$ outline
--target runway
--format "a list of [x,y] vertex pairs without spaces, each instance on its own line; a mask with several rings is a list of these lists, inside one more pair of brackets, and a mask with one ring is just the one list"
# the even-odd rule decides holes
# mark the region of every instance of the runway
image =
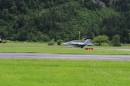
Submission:
[[53,59],[58,60],[130,60],[130,55],[81,55],[77,54],[79,55],[75,54],[50,54],[36,53],[0,53],[0,59],[40,59],[38,60],[43,59],[55,60]]

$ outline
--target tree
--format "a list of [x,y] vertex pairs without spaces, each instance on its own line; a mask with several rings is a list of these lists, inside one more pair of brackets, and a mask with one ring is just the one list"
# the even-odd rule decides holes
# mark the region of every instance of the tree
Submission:
[[13,3],[13,5],[10,9],[10,13],[17,13],[17,7],[15,3]]
[[102,43],[108,42],[108,36],[104,35],[100,35],[96,37],[95,37],[93,41],[96,43],[98,43],[99,47],[101,44]]
[[119,35],[115,35],[114,37],[113,35],[112,44],[114,46],[121,46],[120,40],[120,36]]

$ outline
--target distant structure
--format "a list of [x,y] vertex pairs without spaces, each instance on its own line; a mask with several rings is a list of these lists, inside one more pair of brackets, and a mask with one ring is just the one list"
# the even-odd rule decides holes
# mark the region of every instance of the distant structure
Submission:
[[2,39],[0,37],[0,43],[2,43]]
[[0,43],[6,43],[6,41],[3,41],[0,37]]

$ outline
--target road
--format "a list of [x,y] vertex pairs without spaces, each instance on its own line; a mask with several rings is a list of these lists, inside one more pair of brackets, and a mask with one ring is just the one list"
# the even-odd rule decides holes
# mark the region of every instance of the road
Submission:
[[49,54],[35,53],[0,53],[0,59],[55,59],[59,60],[57,59],[64,60],[130,60],[130,55],[83,55],[69,54]]

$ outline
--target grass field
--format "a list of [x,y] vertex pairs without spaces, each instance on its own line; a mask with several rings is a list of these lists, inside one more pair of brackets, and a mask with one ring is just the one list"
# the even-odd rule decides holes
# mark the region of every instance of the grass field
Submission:
[[[60,60],[40,60],[28,59],[24,60],[12,59],[4,60],[6,59],[0,59],[0,86],[129,86],[130,84],[130,62],[128,61],[92,61],[84,60],[86,61]],[[121,54],[130,55],[129,51],[130,47],[128,46],[117,47],[101,46],[93,46],[91,47],[95,50],[85,50],[85,48],[73,48],[54,45],[56,46],[49,46],[45,43],[34,43],[14,42],[9,42],[1,44],[0,45],[0,52],[14,52],[18,53],[18,52],[39,53],[50,53],[71,54]]]
[[8,42],[6,43],[0,44],[0,52],[22,52],[37,53],[52,53],[67,54],[117,54],[130,55],[130,46],[115,47],[105,46],[88,46],[90,47],[94,49],[95,50],[85,50],[85,48],[70,48],[69,46],[65,47],[67,46],[56,46],[58,45],[52,46],[48,46],[47,43],[32,43],[16,42]]
[[0,63],[0,86],[129,86],[130,84],[130,62],[124,61],[77,61],[59,60],[2,60],[1,58]]

